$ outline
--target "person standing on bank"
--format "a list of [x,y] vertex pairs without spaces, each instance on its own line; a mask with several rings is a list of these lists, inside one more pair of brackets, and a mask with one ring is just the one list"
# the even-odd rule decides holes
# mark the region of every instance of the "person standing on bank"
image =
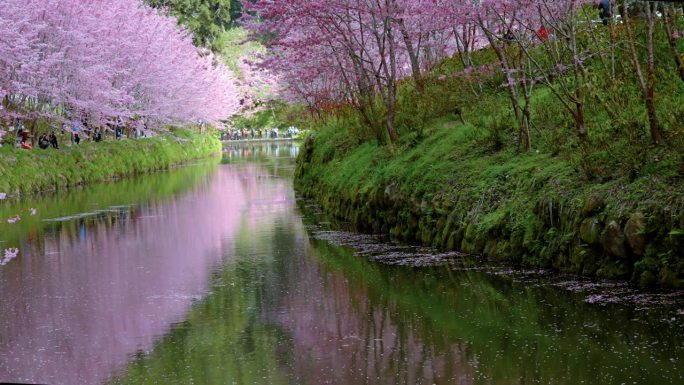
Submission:
[[611,8],[612,8],[611,0],[599,0],[597,4],[597,8],[600,10],[599,17],[601,18],[603,25],[607,25],[609,20],[612,16],[612,12]]

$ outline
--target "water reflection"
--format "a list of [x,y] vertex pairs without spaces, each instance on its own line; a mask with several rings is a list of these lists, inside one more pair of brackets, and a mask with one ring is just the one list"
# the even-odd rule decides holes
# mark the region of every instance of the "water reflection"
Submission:
[[645,313],[633,308],[616,306],[607,309],[587,304],[549,285],[536,285],[472,271],[466,265],[420,269],[376,265],[354,255],[350,249],[303,237],[299,218],[286,216],[271,224],[268,231],[258,231],[260,220],[244,229],[245,236],[238,239],[232,255],[235,262],[226,264],[214,278],[210,296],[194,305],[186,322],[178,325],[149,354],[134,361],[116,384],[163,383],[312,384],[607,384],[617,383],[658,384],[681,384],[682,329],[663,320],[661,312]]
[[[291,207],[289,182],[272,178],[266,170],[253,165],[244,165],[239,167],[192,168],[201,177],[189,178],[190,184],[160,197],[148,196],[143,204],[123,201],[93,210],[90,204],[75,205],[62,212],[51,212],[46,206],[41,222],[24,223],[31,230],[26,233],[7,233],[7,243],[19,244],[22,255],[0,270],[0,380],[62,384],[96,384],[105,380],[126,364],[132,353],[149,351],[157,340],[169,330],[170,325],[184,320],[192,304],[206,295],[212,272],[230,259],[229,253],[243,224],[260,212],[274,218],[280,216],[283,206]],[[107,197],[90,195],[88,201],[108,201]],[[115,189],[120,185],[112,184],[108,188]],[[9,211],[20,207],[3,207]]]
[[[551,281],[519,281],[504,275],[482,273],[465,263],[422,269],[378,265],[356,255],[353,249],[310,238],[332,231],[318,231],[319,225],[304,230],[297,209],[288,206],[287,214],[273,223],[256,215],[253,223],[244,225],[231,256],[233,263],[225,264],[214,278],[209,297],[193,306],[186,322],[178,325],[147,355],[137,358],[114,384],[153,383],[160,380],[169,384],[201,383],[252,384],[508,384],[679,384],[684,378],[681,362],[683,347],[681,319],[670,322],[671,309],[646,312],[632,306],[597,306],[584,303],[582,298],[557,289]],[[322,220],[316,215],[307,215],[306,222],[314,224]],[[370,245],[359,243],[365,251]]]
[[[671,319],[671,309],[645,312],[633,306],[593,306],[545,281],[522,281],[476,271],[464,262],[422,269],[384,266],[355,255],[353,248],[334,245],[336,225],[321,225],[321,217],[297,207],[287,171],[293,166],[289,148],[278,148],[225,157],[223,166],[202,173],[190,185],[137,204],[109,201],[107,206],[50,215],[44,227],[19,257],[0,271],[0,380],[30,380],[56,383],[173,384],[682,384],[684,340],[680,319]],[[63,218],[81,212],[89,215]],[[370,245],[357,242],[366,251]]]
[[[284,142],[240,142],[225,142],[223,148],[224,160],[228,162],[236,160],[261,161],[277,158],[290,159],[296,158],[299,152],[299,146],[288,141]],[[287,162],[291,164],[293,162]]]

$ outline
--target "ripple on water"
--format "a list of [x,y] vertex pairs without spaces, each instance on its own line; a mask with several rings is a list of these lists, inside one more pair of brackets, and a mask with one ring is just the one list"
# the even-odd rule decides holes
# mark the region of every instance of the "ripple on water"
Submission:
[[61,217],[53,218],[42,219],[43,222],[64,222],[96,216],[104,214],[119,213],[122,211],[119,209],[104,209],[102,210],[96,210],[91,212],[87,212],[71,215]]

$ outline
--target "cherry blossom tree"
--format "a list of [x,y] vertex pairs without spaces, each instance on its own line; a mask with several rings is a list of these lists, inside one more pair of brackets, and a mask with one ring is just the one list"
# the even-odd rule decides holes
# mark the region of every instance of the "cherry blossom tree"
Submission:
[[[543,83],[553,93],[575,122],[577,136],[582,140],[586,137],[584,91],[587,82],[585,78],[586,71],[584,61],[592,55],[588,46],[581,46],[577,38],[580,28],[581,12],[588,1],[572,0],[562,2],[551,0],[524,0],[517,3],[525,12],[518,12],[511,18],[516,24],[518,33],[536,37],[538,44],[532,44],[516,38],[517,44],[527,61],[528,78],[533,82]],[[584,28],[592,28],[591,23],[584,23]],[[529,96],[526,92],[525,99],[529,105]]]
[[[398,83],[414,84],[419,94],[424,86],[424,72],[448,57],[457,56],[464,74],[485,70],[486,76],[467,76],[474,81],[469,84],[475,95],[483,90],[483,81],[504,76],[502,87],[508,93],[511,109],[519,130],[519,145],[526,150],[532,148],[532,93],[538,86],[547,88],[573,121],[577,138],[584,142],[588,133],[585,112],[587,100],[594,99],[613,120],[616,114],[592,82],[598,80],[587,67],[595,63],[609,69],[610,80],[616,82],[616,65],[635,75],[644,100],[653,141],[661,143],[663,135],[658,124],[655,103],[655,59],[653,49],[657,23],[661,23],[680,75],[684,79],[684,60],[677,46],[677,39],[681,39],[679,10],[670,5],[647,4],[643,18],[645,34],[633,33],[633,24],[623,8],[623,26],[616,26],[612,20],[597,23],[596,0],[279,0],[257,0],[245,4],[247,13],[242,22],[253,33],[252,37],[266,43],[270,51],[261,65],[278,75],[283,84],[281,96],[304,102],[314,110],[337,104],[353,106],[366,124],[380,138],[388,136],[393,143],[397,137],[394,121]],[[487,63],[476,63],[474,51],[485,49],[495,54],[497,59]],[[628,47],[632,63],[616,63],[616,49]],[[608,50],[601,40],[603,35],[611,37]],[[624,31],[627,37],[617,42],[617,34]],[[606,62],[604,52],[610,52],[610,63]]]
[[252,30],[255,38],[262,39],[270,49],[270,56],[263,63],[280,74],[288,87],[288,94],[313,106],[335,102],[347,102],[358,110],[367,126],[373,129],[380,140],[386,135],[392,143],[398,141],[395,125],[397,81],[411,75],[417,87],[422,88],[421,71],[447,55],[445,31],[450,31],[443,19],[441,24],[434,23],[435,7],[445,5],[443,1],[373,0],[336,0],[312,1],[294,0],[276,2],[263,0],[245,4],[248,14],[257,15],[247,19],[246,26]]
[[87,118],[100,123],[135,119],[158,124],[195,122],[199,119],[216,122],[229,116],[238,108],[238,93],[229,70],[211,54],[195,48],[188,33],[177,28],[175,19],[164,15],[136,0],[105,1],[53,0],[5,0],[0,8],[0,85],[3,108],[0,113],[3,119],[45,117],[62,120]]

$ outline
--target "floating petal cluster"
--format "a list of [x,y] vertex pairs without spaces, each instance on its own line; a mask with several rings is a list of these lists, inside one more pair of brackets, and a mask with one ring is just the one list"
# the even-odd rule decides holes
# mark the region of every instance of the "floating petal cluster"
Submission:
[[4,266],[8,263],[18,255],[19,249],[15,248],[9,248],[4,250],[4,255],[3,259],[0,260],[0,266]]

